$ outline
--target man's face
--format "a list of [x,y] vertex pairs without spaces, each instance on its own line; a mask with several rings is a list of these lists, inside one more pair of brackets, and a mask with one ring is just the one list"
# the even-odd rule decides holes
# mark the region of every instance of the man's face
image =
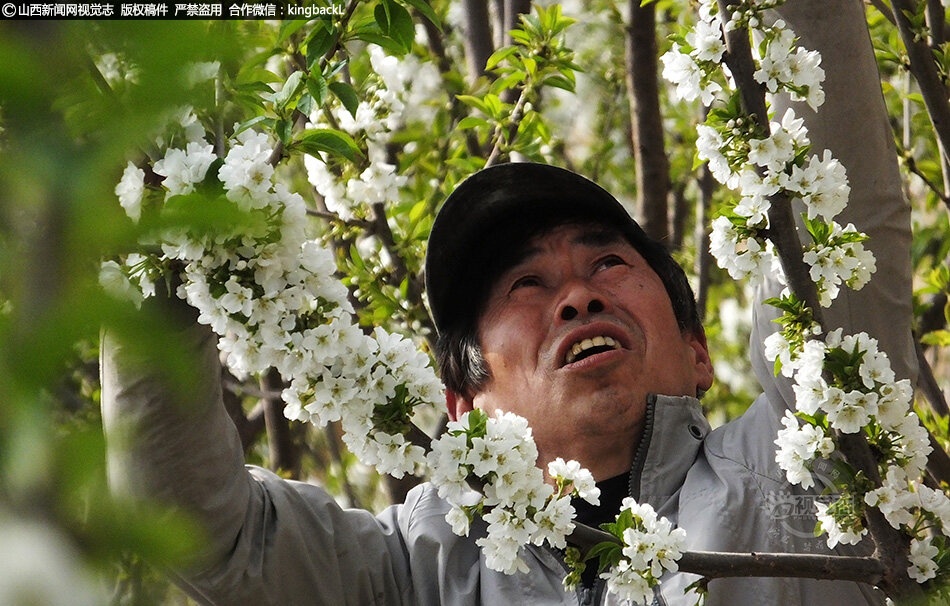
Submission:
[[458,413],[473,405],[490,413],[502,409],[527,418],[541,453],[541,464],[558,456],[576,458],[593,470],[594,463],[578,457],[596,458],[599,447],[630,451],[616,454],[628,465],[642,428],[647,394],[691,395],[712,385],[712,372],[704,337],[681,333],[662,281],[636,250],[619,235],[595,227],[568,225],[553,230],[533,240],[526,256],[500,275],[491,290],[478,323],[478,337],[491,379],[472,399],[461,399]]

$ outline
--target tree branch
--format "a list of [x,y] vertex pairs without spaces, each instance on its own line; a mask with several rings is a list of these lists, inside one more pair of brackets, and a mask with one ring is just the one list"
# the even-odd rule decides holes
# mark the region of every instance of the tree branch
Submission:
[[945,8],[940,0],[926,0],[926,17],[928,26],[930,30],[930,46],[934,49],[938,48],[946,39],[944,28],[945,16]]
[[[885,570],[881,561],[874,557],[845,556],[787,553],[751,553],[686,551],[678,561],[679,571],[699,575],[708,578],[737,577],[784,577],[847,580],[877,585],[883,577]],[[619,542],[617,538],[606,532],[581,524],[576,524],[574,532],[569,536],[569,541],[586,553],[594,545],[604,542]]]
[[[283,402],[278,398],[265,398],[263,402],[265,423],[267,430],[268,444],[270,455],[270,462],[273,469],[287,472],[290,477],[295,479],[299,477],[300,459],[299,449],[296,445],[290,423],[283,413]],[[261,385],[263,393],[271,393],[278,390],[281,380],[279,375],[275,369],[270,369],[261,378]]]
[[506,137],[506,132],[517,132],[517,128],[518,124],[522,118],[524,109],[529,93],[533,89],[527,82],[522,89],[509,117],[507,124],[503,123],[497,124],[493,133],[492,139],[493,143],[491,151],[485,162],[485,167],[491,166],[497,163],[501,158],[502,151]]
[[[811,281],[807,267],[803,261],[801,244],[799,240],[789,197],[784,194],[772,197],[772,207],[769,213],[770,227],[769,238],[773,243],[782,263],[790,289],[811,309],[815,319],[824,329],[815,284]],[[889,524],[877,508],[868,508],[865,513],[866,524],[875,544],[875,556],[881,561],[884,570],[879,586],[894,600],[912,599],[922,594],[920,586],[906,575],[909,539]],[[764,86],[753,79],[754,67],[747,30],[736,28],[726,33],[726,61],[740,92],[743,109],[768,133],[768,122]],[[837,437],[840,450],[847,461],[876,487],[882,485],[876,458],[863,434],[843,434],[839,432]],[[734,0],[719,0],[719,6],[725,22],[733,12]],[[901,20],[897,6],[902,0],[894,0],[895,17]],[[928,66],[935,69],[932,60]],[[950,119],[942,124],[950,125]]]
[[933,57],[932,50],[926,39],[918,36],[912,29],[906,13],[914,14],[915,8],[908,0],[891,0],[894,20],[908,55],[910,71],[916,79],[929,115],[938,139],[943,149],[950,149],[950,105],[947,88],[940,75]]
[[699,178],[700,199],[696,207],[695,233],[696,249],[695,272],[698,281],[697,292],[697,306],[701,319],[706,318],[706,312],[712,263],[712,256],[709,251],[710,237],[709,231],[706,227],[708,223],[707,216],[712,204],[712,198],[716,183],[706,162],[701,166]]
[[875,7],[885,19],[894,25],[894,20],[893,15],[889,6],[882,0],[866,0],[867,3]]
[[[821,326],[821,309],[815,284],[811,280],[808,267],[803,261],[801,243],[798,237],[790,198],[783,192],[772,196],[769,217],[770,228],[768,235],[773,244],[785,270],[787,280],[790,288],[812,311],[815,320]],[[756,81],[753,76],[755,69],[750,46],[748,29],[736,28],[726,33],[725,38],[727,50],[725,58],[741,96],[742,105],[747,115],[755,121],[766,134],[769,130],[769,125],[764,86]],[[719,0],[719,6],[725,22],[732,13],[733,0]]]
[[393,268],[391,279],[397,285],[406,280],[408,286],[406,295],[409,303],[420,308],[424,307],[422,297],[424,285],[420,277],[409,270],[402,253],[398,248],[394,235],[389,225],[386,211],[385,202],[374,202],[372,206],[374,216],[372,233],[379,238],[392,260]]
[[678,563],[680,571],[701,575],[708,578],[735,577],[784,577],[841,580],[845,580],[877,585],[885,572],[880,561],[872,557],[779,553],[736,553],[695,551],[685,552]]
[[[917,361],[920,369],[920,374],[917,387],[924,396],[933,411],[940,416],[947,416],[950,412],[950,408],[938,383],[929,362],[925,356],[923,348],[919,340],[914,338]],[[944,477],[950,478],[950,474]]]
[[[946,205],[950,208],[950,196],[941,188],[928,178],[919,167],[915,159],[910,151],[906,149],[905,153],[899,156],[903,161],[904,166],[908,169],[908,171],[915,175],[923,181],[924,185]],[[941,151],[941,157],[943,156]]]

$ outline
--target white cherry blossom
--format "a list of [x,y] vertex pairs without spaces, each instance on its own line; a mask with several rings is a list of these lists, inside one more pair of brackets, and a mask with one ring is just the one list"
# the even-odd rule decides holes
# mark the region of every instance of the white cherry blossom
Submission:
[[144,179],[145,175],[144,171],[133,163],[129,162],[124,171],[121,179],[115,189],[115,193],[119,200],[120,204],[127,214],[134,222],[139,222],[141,215],[141,208],[144,192]]
[[910,552],[908,557],[910,564],[908,571],[909,576],[919,583],[922,583],[935,577],[938,567],[934,560],[939,552],[938,548],[934,546],[929,538],[922,539],[912,539],[910,547]]

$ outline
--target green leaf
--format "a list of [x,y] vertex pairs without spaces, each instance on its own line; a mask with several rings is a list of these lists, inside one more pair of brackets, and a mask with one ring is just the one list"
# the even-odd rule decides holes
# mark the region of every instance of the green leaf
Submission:
[[534,76],[537,71],[537,61],[533,58],[529,56],[524,56],[521,61],[525,71],[529,76]]
[[518,50],[517,47],[511,46],[506,46],[495,51],[488,59],[485,67],[486,71],[492,70],[503,61]]
[[409,216],[410,222],[417,222],[426,216],[429,212],[429,206],[426,200],[420,200],[412,206],[409,212]]
[[303,132],[293,144],[294,147],[310,155],[316,156],[321,152],[342,156],[351,161],[356,161],[363,155],[355,141],[345,132],[332,129],[311,129]]
[[405,8],[391,0],[384,0],[374,8],[374,18],[383,36],[393,41],[398,55],[402,55],[410,51],[414,41],[415,33],[411,15]]
[[488,121],[482,118],[475,116],[468,116],[459,121],[457,127],[459,130],[463,130],[486,126],[490,125]]
[[932,331],[922,336],[920,340],[922,344],[943,347],[950,347],[950,330],[943,329]]
[[388,35],[384,35],[376,31],[365,30],[361,30],[353,35],[353,38],[378,45],[392,54],[398,56],[405,54],[402,45],[395,41]]
[[293,134],[293,123],[291,120],[284,118],[279,118],[275,124],[275,132],[280,141],[285,145],[291,141]]
[[239,124],[233,134],[235,136],[248,129],[260,124],[266,127],[273,127],[274,119],[264,115],[260,115]]
[[483,99],[489,116],[496,119],[500,119],[503,115],[503,109],[505,105],[501,101],[500,97],[494,94],[486,94]]
[[305,115],[310,115],[315,107],[315,102],[313,96],[308,92],[304,92],[298,99],[295,109]]
[[384,35],[388,35],[391,25],[390,2],[386,0],[383,0],[374,7],[374,19],[379,29]]
[[326,20],[319,20],[308,38],[306,42],[308,68],[312,68],[314,64],[319,62],[334,45],[337,38],[336,33],[334,33]]
[[311,73],[306,82],[307,89],[313,99],[314,103],[318,106],[322,106],[326,99],[328,92],[328,85],[326,79],[319,73]]
[[441,21],[427,0],[403,0],[409,5],[417,10],[438,29],[439,32],[443,32]]
[[488,107],[484,100],[480,97],[469,95],[457,95],[457,99],[461,102],[482,112],[489,116],[490,113]]
[[359,98],[355,90],[350,84],[340,81],[335,81],[328,85],[329,89],[336,96],[351,115],[355,117],[359,104]]
[[532,40],[531,35],[523,30],[519,29],[515,29],[510,31],[510,35],[513,41],[522,45],[526,46],[530,44]]
[[295,98],[303,86],[305,73],[301,71],[294,71],[288,78],[281,89],[274,95],[274,101],[279,111],[285,110],[293,99]]
[[592,546],[585,556],[585,560],[590,560],[595,558],[613,562],[615,558],[619,559],[622,548],[617,542],[605,541]]
[[302,19],[293,19],[281,21],[281,24],[278,36],[277,43],[282,44],[302,27],[306,24],[306,21]]
[[468,420],[469,425],[468,432],[471,437],[482,437],[486,434],[487,430],[488,417],[486,413],[480,409],[476,408],[469,413]]
[[260,231],[266,229],[266,223],[261,214],[243,212],[235,204],[222,195],[210,196],[199,193],[171,196],[165,202],[161,210],[158,221],[161,226],[168,227],[183,226],[197,233],[226,233],[236,230]]
[[495,80],[491,86],[491,91],[494,93],[500,93],[503,91],[517,87],[524,83],[527,77],[526,73],[520,70],[513,70],[506,75]]
[[559,75],[557,76],[553,76],[546,78],[543,82],[544,85],[551,86],[573,93],[575,90],[575,83],[571,80],[565,77]]
[[402,46],[404,50],[404,54],[410,52],[415,38],[415,30],[411,15],[405,8],[397,4],[390,5],[390,27],[389,34],[391,38]]

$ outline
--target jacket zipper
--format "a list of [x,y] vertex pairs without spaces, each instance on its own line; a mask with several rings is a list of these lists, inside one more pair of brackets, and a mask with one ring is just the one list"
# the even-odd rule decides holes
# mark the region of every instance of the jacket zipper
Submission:
[[[647,397],[647,405],[645,411],[643,434],[637,448],[629,476],[628,495],[639,502],[641,480],[646,457],[654,431],[655,409],[657,397],[654,393]],[[665,606],[666,602],[662,595],[654,590],[654,598],[650,606]]]
[[647,453],[652,437],[654,423],[656,399],[655,395],[651,394],[647,399],[644,421],[644,430],[637,448],[633,462],[631,466],[629,474],[628,495],[633,498],[639,501],[640,495],[640,483]]
[[[656,396],[651,394],[647,400],[644,421],[644,430],[629,472],[628,495],[636,499],[639,499],[639,482],[643,469],[653,430],[655,411]],[[595,582],[593,587],[586,587],[578,588],[575,592],[580,606],[592,606],[601,602],[606,589],[606,582],[598,578]],[[564,551],[560,549],[551,549],[567,573],[568,568],[564,558]]]

